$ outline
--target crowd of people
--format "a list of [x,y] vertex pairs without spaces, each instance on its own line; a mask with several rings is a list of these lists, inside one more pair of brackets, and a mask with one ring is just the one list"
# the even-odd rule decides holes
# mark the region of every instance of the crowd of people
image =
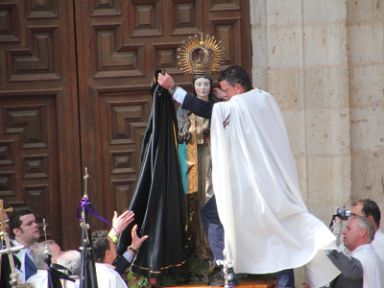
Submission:
[[[22,248],[12,253],[12,259],[9,259],[8,253],[1,254],[1,275],[0,288],[7,288],[14,287],[15,281],[19,284],[28,283],[32,285],[31,287],[48,287],[48,281],[51,281],[50,287],[79,287],[80,281],[80,274],[82,262],[81,253],[77,250],[62,251],[60,246],[54,241],[50,240],[39,242],[41,236],[35,213],[28,209],[22,209],[9,214],[8,229],[11,238],[10,242],[12,247],[1,247],[5,250],[19,247]],[[100,230],[92,232],[92,248],[95,256],[97,280],[99,287],[122,288],[127,287],[125,281],[121,278],[121,274],[124,273],[131,264],[137,252],[140,248],[142,244],[148,237],[148,234],[141,237],[137,236],[137,224],[131,230],[132,243],[122,255],[116,255],[116,245],[118,237],[129,224],[134,221],[134,213],[128,210],[119,215],[115,210],[112,222],[112,227],[110,231],[104,230]],[[11,260],[14,264],[13,271],[10,264]],[[12,279],[14,271],[16,274],[16,278]],[[51,273],[57,273],[49,278]]]
[[[206,128],[210,131],[202,136],[209,145],[204,155],[209,158],[207,168],[203,172],[205,179],[210,186],[209,198],[205,188],[203,192],[205,201],[200,205],[202,221],[215,262],[221,279],[227,277],[227,285],[238,285],[236,273],[262,274],[273,273],[276,277],[276,288],[295,288],[294,268],[313,265],[317,280],[309,279],[304,286],[313,288],[328,284],[332,288],[346,287],[351,288],[358,287],[371,288],[384,287],[384,235],[380,229],[381,214],[378,205],[370,199],[360,200],[352,205],[351,214],[343,221],[337,217],[333,231],[308,211],[300,194],[297,173],[281,113],[273,97],[268,92],[253,88],[247,72],[240,66],[232,65],[222,71],[218,79],[221,88],[212,89],[212,80],[205,81],[203,77],[196,77],[195,82],[205,85],[208,90],[201,91],[195,86],[195,93],[190,93],[175,84],[174,78],[167,74],[158,74],[157,83],[165,89],[182,108],[209,120]],[[49,268],[56,264],[55,269],[70,277],[60,280],[69,287],[77,287],[82,255],[76,250],[62,251],[54,241],[40,242],[40,230],[33,211],[25,209],[10,214],[8,229],[13,247],[23,247],[12,252],[19,280],[23,283],[30,283],[36,287],[44,287],[48,281]],[[115,211],[111,231],[96,231],[92,233],[92,246],[95,258],[98,287],[127,287],[121,276],[133,262],[141,246],[151,235],[139,236],[137,225],[133,225],[136,215],[131,211],[126,211],[119,216]],[[10,265],[4,265],[7,261],[7,254],[2,254],[1,288],[10,287]],[[116,249],[120,235],[130,229],[131,244],[119,255]],[[213,89],[219,102],[196,98],[197,93],[208,95]],[[210,280],[209,285],[223,285],[224,281],[219,282]],[[221,273],[223,266],[230,271],[226,276]],[[149,251],[144,255],[151,258],[156,256]],[[51,255],[47,262],[47,254]]]
[[[336,216],[333,231],[340,241],[337,249],[327,251],[327,255],[332,262],[341,272],[327,287],[340,288],[346,287],[350,288],[365,287],[383,287],[384,283],[384,233],[380,230],[381,212],[376,202],[370,199],[363,199],[354,203],[351,208],[351,215],[344,221]],[[36,287],[47,287],[49,266],[47,259],[48,254],[53,267],[70,277],[61,279],[62,287],[78,287],[81,265],[81,253],[77,250],[62,251],[59,245],[53,240],[38,242],[40,238],[39,226],[36,221],[36,217],[32,211],[24,209],[10,215],[8,229],[12,239],[12,246],[16,247],[21,246],[25,248],[13,253],[16,268],[20,283],[29,283]],[[126,282],[121,278],[121,274],[129,267],[142,243],[146,240],[149,236],[138,237],[136,224],[131,231],[132,237],[132,243],[123,255],[116,255],[116,239],[125,227],[134,220],[134,213],[127,211],[118,216],[116,212],[113,219],[114,227],[109,231],[105,230],[93,231],[92,236],[93,247],[95,256],[97,281],[100,287],[127,287]],[[2,255],[1,287],[11,287],[9,283],[9,271],[5,270],[6,255]],[[282,285],[276,287],[295,287],[294,284]],[[303,286],[309,287],[307,283]]]

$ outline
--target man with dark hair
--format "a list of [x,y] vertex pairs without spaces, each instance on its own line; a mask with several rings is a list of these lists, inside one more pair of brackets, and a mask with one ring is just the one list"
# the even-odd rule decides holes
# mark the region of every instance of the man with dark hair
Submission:
[[251,80],[247,72],[241,67],[236,65],[232,65],[223,70],[220,74],[218,80],[221,86],[221,90],[229,97],[235,96],[228,90],[232,88],[239,89],[235,95],[240,94],[239,92],[240,90],[249,91],[253,89]]
[[376,202],[372,200],[367,198],[368,199],[361,199],[354,203],[353,202],[352,213],[359,214],[358,211],[359,210],[363,213],[365,217],[369,218],[373,223],[376,228],[380,226],[381,216],[381,214],[380,209]]
[[116,252],[116,245],[108,235],[108,231],[104,230],[94,231],[92,234],[92,242],[93,248],[96,264],[96,268],[97,280],[99,287],[122,288],[127,287],[125,283],[118,272],[112,264],[120,257],[126,257],[128,262],[131,263],[142,244],[148,237],[147,235],[142,237],[138,237],[137,232],[137,225],[134,225],[131,231],[132,241],[131,245],[128,248],[126,255],[122,256],[118,256]]
[[[293,268],[308,264],[317,253],[335,242],[335,238],[326,225],[309,213],[302,199],[294,160],[285,128],[283,118],[277,104],[272,95],[260,89],[253,89],[249,75],[241,66],[233,65],[224,69],[219,76],[220,89],[215,88],[215,96],[228,101],[214,103],[202,101],[175,85],[173,78],[169,74],[158,75],[158,82],[163,88],[168,89],[174,100],[181,104],[183,109],[187,109],[199,116],[211,119],[211,142],[213,186],[220,220],[224,227],[225,254],[226,260],[231,262],[235,271],[242,273],[261,274],[278,272],[278,288],[294,287]],[[330,280],[336,276],[337,270],[330,273],[323,272],[313,285]]]
[[36,265],[34,263],[30,247],[36,243],[40,238],[40,230],[34,212],[29,209],[22,209],[14,212],[9,215],[9,228],[12,240],[12,244],[15,246],[23,246],[25,247],[14,254],[18,259],[21,265],[19,270],[21,278],[21,282],[23,283],[30,277],[36,273],[37,271]]

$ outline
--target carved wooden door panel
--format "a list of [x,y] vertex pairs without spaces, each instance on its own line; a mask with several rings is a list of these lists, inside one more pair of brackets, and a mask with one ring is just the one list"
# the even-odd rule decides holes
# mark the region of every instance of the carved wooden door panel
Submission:
[[164,68],[169,73],[174,75],[178,83],[186,86],[190,84],[191,77],[180,72],[177,65],[176,51],[181,42],[191,35],[201,32],[213,35],[222,40],[225,46],[225,65],[234,64],[243,64],[249,71],[251,60],[251,51],[248,1],[230,0],[191,0],[91,0],[89,1],[76,1],[76,18],[82,20],[77,23],[80,97],[82,152],[84,164],[88,166],[91,174],[90,187],[90,196],[94,205],[99,212],[110,217],[114,208],[120,211],[126,208],[134,188],[139,166],[139,158],[142,139],[151,108],[151,96],[149,90],[154,68]]
[[36,211],[39,216],[46,218],[48,225],[48,237],[52,237],[65,245],[71,242],[79,242],[79,234],[73,226],[77,223],[64,215],[75,215],[75,210],[80,198],[79,171],[80,158],[76,82],[76,64],[75,64],[73,8],[71,1],[47,0],[30,1],[18,0],[0,1],[0,198],[5,199],[6,204],[17,208],[27,206]]

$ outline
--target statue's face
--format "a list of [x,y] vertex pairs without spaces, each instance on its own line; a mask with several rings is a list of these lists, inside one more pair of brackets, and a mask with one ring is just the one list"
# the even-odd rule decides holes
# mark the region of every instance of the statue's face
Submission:
[[210,80],[205,78],[197,78],[194,83],[194,87],[197,97],[204,100],[208,101],[208,97],[211,89]]

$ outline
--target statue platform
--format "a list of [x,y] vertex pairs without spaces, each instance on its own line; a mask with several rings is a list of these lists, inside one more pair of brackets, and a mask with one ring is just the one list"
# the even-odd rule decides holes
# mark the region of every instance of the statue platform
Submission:
[[[273,288],[274,286],[274,281],[270,280],[240,280],[240,284],[234,287],[241,288]],[[190,284],[185,284],[178,286],[167,286],[167,288],[211,288],[214,286],[209,286],[208,287],[206,283],[188,283]]]

